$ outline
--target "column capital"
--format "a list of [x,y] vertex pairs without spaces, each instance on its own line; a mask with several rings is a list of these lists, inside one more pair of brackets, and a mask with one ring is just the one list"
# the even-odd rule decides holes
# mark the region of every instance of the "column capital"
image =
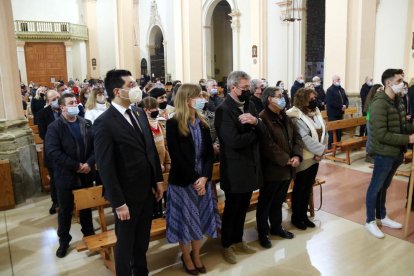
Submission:
[[16,46],[19,47],[24,47],[26,42],[24,41],[16,40]]
[[73,42],[71,41],[65,41],[64,44],[66,48],[73,46]]

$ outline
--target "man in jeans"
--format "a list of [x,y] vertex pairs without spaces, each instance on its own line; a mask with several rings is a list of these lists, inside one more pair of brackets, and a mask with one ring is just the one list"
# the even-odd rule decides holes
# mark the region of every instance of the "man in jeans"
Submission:
[[387,69],[382,75],[381,81],[384,86],[384,91],[380,91],[376,93],[370,107],[370,126],[369,137],[370,143],[369,152],[374,158],[374,169],[371,181],[367,191],[366,200],[367,215],[366,226],[367,230],[374,236],[382,239],[384,235],[377,225],[377,220],[379,225],[397,229],[403,228],[401,224],[390,219],[387,215],[385,206],[386,194],[387,190],[398,167],[402,164],[405,150],[406,151],[408,143],[414,143],[413,126],[407,122],[405,106],[400,95],[404,87],[402,69]]

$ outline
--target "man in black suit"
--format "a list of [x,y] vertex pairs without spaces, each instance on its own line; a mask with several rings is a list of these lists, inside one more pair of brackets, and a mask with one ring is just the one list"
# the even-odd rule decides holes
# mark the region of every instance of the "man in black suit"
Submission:
[[107,72],[105,80],[105,86],[112,105],[94,122],[95,153],[97,164],[104,187],[104,195],[110,202],[115,214],[115,230],[117,238],[115,249],[115,260],[116,274],[124,276],[131,275],[148,275],[146,256],[149,242],[153,207],[153,190],[155,191],[157,200],[161,199],[163,195],[162,183],[163,179],[160,162],[146,114],[141,108],[136,108],[130,104],[142,101],[142,93],[130,72],[126,70],[112,70]]
[[[93,186],[95,159],[93,145],[92,123],[78,116],[79,110],[75,95],[71,93],[63,94],[59,99],[59,103],[62,115],[59,118],[49,125],[46,136],[46,142],[45,146],[47,156],[53,164],[54,175],[59,205],[58,224],[59,247],[56,252],[57,257],[62,258],[66,255],[70,242],[72,238],[70,234],[71,222],[74,203],[72,191],[81,188]],[[94,234],[91,209],[80,210],[79,216],[83,235],[88,236]]]
[[[343,117],[345,110],[349,106],[349,102],[346,94],[344,88],[341,87],[341,78],[337,75],[332,76],[332,84],[327,90],[326,97],[326,101],[328,121],[334,121],[343,119]],[[333,131],[329,132],[329,138],[328,147],[330,150],[332,145],[333,139]],[[337,130],[337,142],[341,141],[342,130]]]
[[313,85],[314,83],[314,88],[317,93],[317,95],[316,99],[318,107],[321,111],[325,110],[326,100],[326,94],[324,90],[320,79],[319,76],[314,76],[312,79]]
[[[368,76],[365,78],[365,82],[362,86],[360,90],[360,93],[362,110],[364,109],[366,100],[369,93],[373,85],[373,78]],[[364,136],[366,131],[366,125],[362,125],[361,127],[360,125],[360,136]],[[363,117],[364,116],[368,116],[366,112],[362,112]]]
[[220,143],[220,166],[221,178],[220,185],[225,193],[225,206],[222,221],[222,229],[221,229],[223,253],[224,259],[228,262],[234,264],[237,262],[235,253],[250,254],[256,252],[242,241],[244,225],[246,214],[253,191],[262,187],[262,176],[260,160],[259,143],[259,137],[264,131],[265,125],[257,118],[257,114],[253,103],[249,101],[250,95],[249,84],[250,78],[245,72],[239,71],[235,71],[229,74],[227,81],[227,86],[230,92],[223,103],[216,109],[215,126]]
[[52,205],[49,210],[49,214],[55,214],[58,206],[58,200],[55,185],[53,169],[53,162],[51,162],[46,154],[46,140],[45,142],[47,129],[49,125],[60,117],[60,111],[58,101],[60,95],[57,91],[53,90],[48,90],[46,94],[47,106],[41,110],[37,114],[37,122],[38,124],[39,136],[43,139],[44,145],[43,151],[44,155],[44,166],[48,169],[48,173],[50,178],[49,182]]
[[297,75],[296,79],[293,85],[292,85],[290,93],[291,93],[291,97],[292,107],[294,104],[294,98],[296,93],[299,89],[304,87],[305,83],[304,78],[302,74],[298,74],[300,75]]

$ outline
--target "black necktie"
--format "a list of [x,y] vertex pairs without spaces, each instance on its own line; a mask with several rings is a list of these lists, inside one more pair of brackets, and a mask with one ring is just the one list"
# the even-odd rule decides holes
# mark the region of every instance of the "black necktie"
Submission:
[[142,133],[141,129],[138,125],[137,120],[136,121],[134,114],[133,116],[132,111],[131,109],[127,109],[126,112],[130,118],[132,124],[135,130],[141,135],[142,135]]

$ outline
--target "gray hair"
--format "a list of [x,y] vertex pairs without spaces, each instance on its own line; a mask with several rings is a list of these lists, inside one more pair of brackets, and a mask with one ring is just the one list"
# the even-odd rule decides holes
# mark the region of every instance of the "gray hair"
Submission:
[[257,85],[262,83],[262,80],[258,79],[252,79],[250,83],[250,90],[252,94],[254,93]]
[[314,76],[312,79],[313,82],[320,81],[321,80],[319,76]]
[[265,107],[269,105],[268,97],[275,97],[276,91],[280,91],[282,90],[278,87],[266,87],[262,93],[261,98],[261,100],[262,102]]
[[232,85],[235,86],[237,86],[240,80],[243,79],[250,80],[250,76],[246,73],[243,71],[233,71],[228,75],[227,82],[227,87],[230,92],[230,90]]
[[211,88],[214,83],[218,84],[217,83],[217,81],[213,79],[208,79],[206,82],[206,89],[207,89]]

